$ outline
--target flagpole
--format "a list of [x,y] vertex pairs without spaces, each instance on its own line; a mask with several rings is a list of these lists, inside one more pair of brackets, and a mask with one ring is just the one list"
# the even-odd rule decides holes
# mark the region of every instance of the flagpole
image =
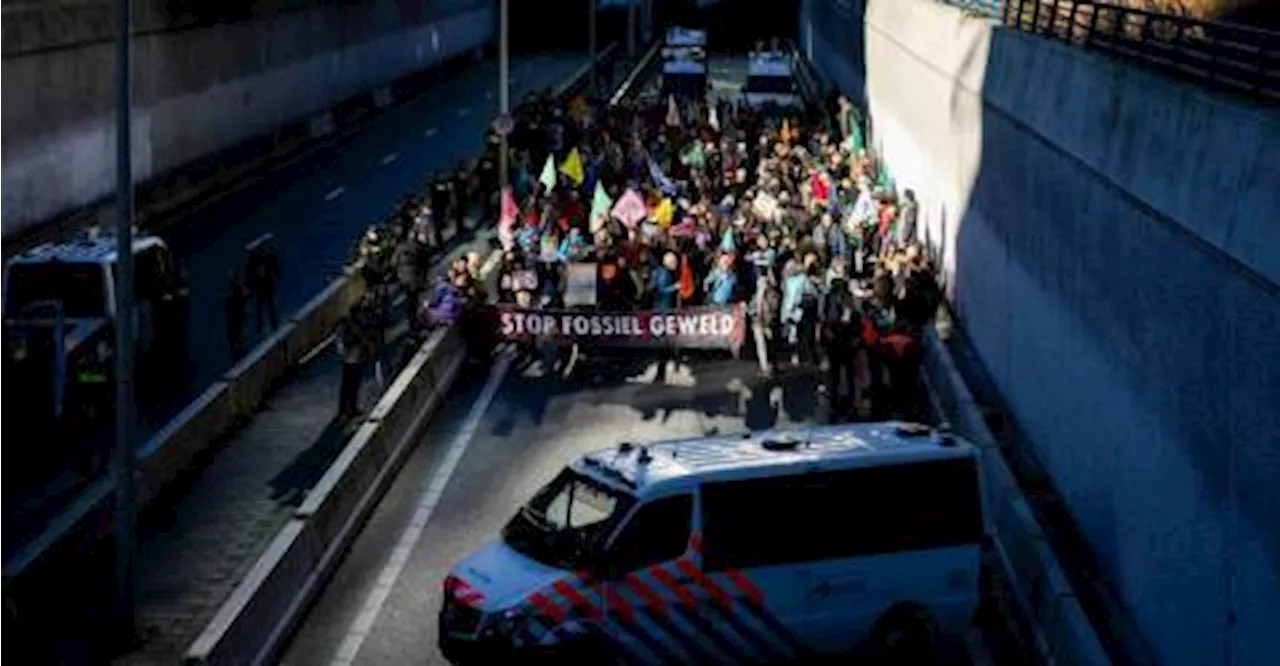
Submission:
[[[510,109],[509,90],[510,86],[509,75],[509,0],[500,0],[500,43],[499,66],[499,111],[502,118],[509,117]],[[509,155],[508,138],[509,132],[502,132],[500,137],[499,180],[502,188],[510,185],[509,170]]]

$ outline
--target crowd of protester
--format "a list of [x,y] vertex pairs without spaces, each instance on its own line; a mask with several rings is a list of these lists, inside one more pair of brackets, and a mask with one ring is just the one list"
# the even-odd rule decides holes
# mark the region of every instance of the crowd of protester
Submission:
[[[829,401],[835,412],[887,417],[911,398],[900,393],[913,390],[919,335],[941,298],[928,258],[916,241],[916,202],[910,190],[899,193],[864,141],[848,104],[843,101],[828,125],[820,113],[668,98],[606,106],[578,100],[560,105],[544,95],[526,100],[516,114],[508,190],[497,180],[495,136],[479,161],[429,181],[421,194],[403,200],[387,226],[370,230],[357,249],[371,287],[363,309],[388,311],[391,293],[401,293],[413,328],[422,330],[459,321],[485,301],[529,309],[565,307],[567,265],[586,262],[598,267],[594,308],[601,311],[675,310],[687,306],[744,303],[750,328],[742,353],[753,355],[761,373],[770,375],[787,366],[822,367]],[[494,294],[479,286],[480,254],[455,261],[438,281],[429,285],[427,267],[447,246],[443,237],[468,219],[499,227],[502,252]],[[347,348],[353,367],[380,353],[381,337],[371,342],[359,331],[387,317],[356,310]],[[633,192],[646,204],[639,219],[615,214],[618,201]]]

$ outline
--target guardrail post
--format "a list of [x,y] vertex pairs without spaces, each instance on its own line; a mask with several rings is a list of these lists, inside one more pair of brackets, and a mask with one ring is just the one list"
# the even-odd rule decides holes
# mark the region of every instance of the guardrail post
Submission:
[[1080,3],[1076,3],[1076,0],[1071,0],[1071,18],[1066,19],[1066,40],[1071,44],[1075,44],[1075,18],[1076,10],[1080,10]]

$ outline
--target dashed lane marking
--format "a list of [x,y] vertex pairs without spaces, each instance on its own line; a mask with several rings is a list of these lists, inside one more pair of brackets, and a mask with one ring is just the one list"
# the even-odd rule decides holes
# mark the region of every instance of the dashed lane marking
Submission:
[[438,132],[438,128],[433,127],[426,130],[423,135],[424,138],[430,138],[434,136]]
[[464,117],[468,115],[471,111],[470,107],[462,107],[457,110],[457,115],[460,117]]
[[324,197],[326,202],[330,202],[335,200],[340,197],[345,193],[345,187],[340,186],[328,192]]
[[360,611],[347,632],[330,666],[348,666],[352,664],[407,563],[413,549],[422,536],[427,524],[440,501],[446,486],[472,441],[486,411],[493,400],[512,362],[513,356],[507,353],[498,357],[486,382],[461,427],[451,442],[440,465],[420,493],[413,516],[405,527]]
[[398,153],[394,152],[386,154],[380,161],[380,165],[384,166],[388,165],[395,161],[398,157]]

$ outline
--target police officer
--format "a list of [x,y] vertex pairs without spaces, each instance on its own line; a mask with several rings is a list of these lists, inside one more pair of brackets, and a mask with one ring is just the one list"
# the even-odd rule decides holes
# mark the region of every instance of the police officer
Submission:
[[454,218],[460,226],[460,231],[464,227],[468,229],[473,228],[468,223],[469,214],[472,202],[470,182],[471,172],[468,168],[465,160],[460,160],[452,176],[452,183],[454,206]]
[[245,323],[248,295],[244,282],[240,276],[235,270],[231,268],[228,272],[228,287],[224,299],[224,310],[227,338],[231,355],[234,360],[238,360],[244,353],[243,331]]
[[437,244],[438,248],[446,240],[443,236],[445,227],[454,230],[448,234],[451,238],[456,232],[456,220],[452,216],[452,193],[451,183],[444,173],[438,173],[431,179],[430,190],[430,197],[431,207],[437,229],[437,236],[442,241]]
[[248,290],[255,303],[256,330],[260,333],[264,330],[264,318],[273,330],[278,327],[277,292],[281,274],[277,251],[269,238],[263,238],[250,249],[247,262]]
[[339,353],[342,359],[342,370],[340,384],[339,407],[339,418],[346,419],[358,414],[360,393],[367,353],[366,337],[359,320],[363,302],[354,308],[342,322],[337,340]]
[[478,168],[478,187],[481,204],[481,220],[485,225],[496,221],[495,202],[498,196],[500,186],[498,179],[496,161],[500,147],[496,147],[481,159]]

